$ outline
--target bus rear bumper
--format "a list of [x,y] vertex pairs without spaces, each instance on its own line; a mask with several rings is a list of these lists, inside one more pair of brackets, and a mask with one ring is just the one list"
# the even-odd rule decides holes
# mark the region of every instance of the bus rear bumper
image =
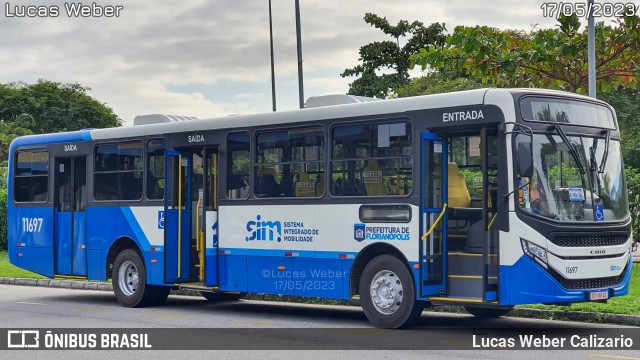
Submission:
[[[593,289],[567,289],[546,270],[530,258],[523,255],[513,266],[500,266],[500,305],[511,305],[543,303],[544,304],[581,302],[589,301],[589,294]],[[626,295],[629,291],[629,287],[632,265],[632,258],[630,257],[621,277],[621,281],[612,286],[596,288],[609,290],[609,297]]]

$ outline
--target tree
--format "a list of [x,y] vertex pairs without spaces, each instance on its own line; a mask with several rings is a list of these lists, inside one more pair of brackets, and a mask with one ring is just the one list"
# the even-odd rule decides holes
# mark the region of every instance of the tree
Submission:
[[634,239],[633,246],[635,248],[639,242],[640,234],[640,171],[629,166],[625,166],[625,178],[627,187],[629,194],[629,208],[632,220],[631,224],[633,239]]
[[452,73],[433,72],[421,77],[410,79],[409,83],[395,90],[398,97],[405,97],[443,93],[474,89],[483,87],[483,84],[472,79],[458,76],[458,74]]
[[14,139],[19,136],[30,135],[34,133],[30,129],[35,127],[35,121],[29,114],[23,114],[12,122],[8,123],[0,120],[0,163],[8,157],[9,146]]
[[[580,31],[580,23],[576,15],[560,17],[558,29],[535,29],[528,32],[517,30],[502,30],[485,26],[468,27],[464,26],[456,27],[453,34],[447,38],[445,46],[441,47],[431,45],[422,49],[411,58],[412,64],[420,65],[423,69],[429,68],[463,71],[488,83],[502,87],[536,87],[555,88],[573,92],[586,93],[588,84],[587,57],[587,30]],[[597,87],[604,92],[621,87],[634,86],[639,83],[640,67],[640,19],[636,15],[616,19],[614,26],[605,26],[603,22],[596,25],[596,67]]]
[[0,84],[0,118],[9,125],[24,114],[30,114],[34,120],[34,124],[28,128],[34,133],[44,133],[79,130],[85,128],[100,128],[121,126],[122,120],[114,113],[112,109],[88,95],[90,88],[82,86],[76,83],[70,83],[66,84],[44,80],[40,80],[34,84],[27,84],[22,82],[5,84]]
[[600,94],[598,98],[613,106],[615,110],[621,134],[621,145],[623,157],[625,164],[640,169],[640,102],[638,102],[639,93],[637,89],[629,88],[620,88],[607,93]]
[[[410,56],[417,53],[420,49],[432,44],[439,46],[443,45],[446,37],[442,32],[446,30],[444,23],[433,23],[426,28],[422,22],[416,21],[410,23],[403,19],[394,26],[389,23],[387,19],[371,13],[366,13],[364,19],[367,24],[379,29],[384,33],[392,37],[395,41],[372,42],[361,47],[359,52],[361,64],[344,70],[341,77],[359,76],[349,86],[348,94],[382,98],[386,98],[389,94],[402,85],[408,84],[409,78]],[[400,38],[407,38],[406,44],[401,46]]]

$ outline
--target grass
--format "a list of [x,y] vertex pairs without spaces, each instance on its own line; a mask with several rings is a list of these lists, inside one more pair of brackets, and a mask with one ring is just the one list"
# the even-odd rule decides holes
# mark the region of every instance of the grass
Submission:
[[[0,277],[22,278],[43,279],[49,279],[46,277],[20,268],[13,265],[9,262],[8,255],[8,251],[0,251]],[[63,280],[78,281],[85,281],[80,278],[67,278],[55,277],[55,279]],[[107,282],[111,282],[110,278]]]
[[[640,314],[640,264],[634,264],[631,279],[630,290],[628,295],[621,297],[616,297],[609,300],[607,304],[597,303],[577,303],[570,306],[540,305],[526,305],[518,306],[518,308],[528,308],[548,310],[575,311],[595,312],[613,314],[623,314],[636,315]],[[0,251],[0,277],[13,277],[43,279],[47,277],[45,277],[19,268],[9,263],[7,251]],[[283,301],[282,296],[274,295],[257,296],[263,300],[268,300]],[[315,299],[317,303],[322,303],[335,304],[336,300],[329,300],[323,301]]]
[[11,264],[10,264],[7,251],[0,251],[0,277],[9,277],[24,278],[45,279],[46,277],[17,267]]

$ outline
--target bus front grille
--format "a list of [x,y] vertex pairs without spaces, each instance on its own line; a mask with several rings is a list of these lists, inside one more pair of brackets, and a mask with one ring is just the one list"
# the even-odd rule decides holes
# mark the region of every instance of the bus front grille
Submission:
[[560,234],[552,234],[549,241],[560,247],[593,247],[616,246],[625,244],[629,238],[628,233],[605,234]]

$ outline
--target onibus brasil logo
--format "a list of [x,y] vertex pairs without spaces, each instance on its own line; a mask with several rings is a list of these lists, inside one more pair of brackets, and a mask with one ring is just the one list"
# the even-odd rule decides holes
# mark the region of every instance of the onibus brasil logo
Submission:
[[281,243],[282,237],[282,226],[280,221],[261,221],[261,216],[257,214],[257,220],[247,222],[246,228],[250,235],[245,238],[246,241],[260,240],[263,241],[272,241],[276,240]]

